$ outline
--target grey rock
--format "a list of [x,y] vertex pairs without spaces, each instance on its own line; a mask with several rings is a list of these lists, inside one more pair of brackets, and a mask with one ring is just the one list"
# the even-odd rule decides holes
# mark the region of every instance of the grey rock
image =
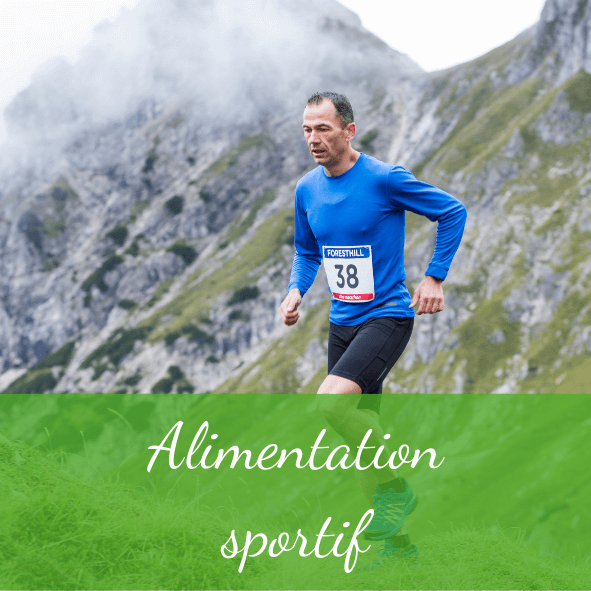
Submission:
[[[285,345],[294,334],[282,324],[277,311],[284,295],[294,250],[287,235],[246,279],[260,289],[261,296],[228,309],[227,301],[238,286],[228,282],[203,306],[205,319],[190,319],[208,335],[199,340],[183,334],[172,343],[137,339],[121,363],[96,376],[95,368],[80,368],[86,358],[116,333],[156,322],[153,333],[168,326],[183,310],[163,311],[197,281],[206,281],[232,260],[239,266],[250,242],[271,218],[292,205],[294,183],[313,165],[300,134],[302,104],[310,93],[323,87],[344,90],[355,106],[359,138],[371,128],[379,132],[373,146],[375,157],[412,168],[421,166],[420,177],[459,196],[469,209],[465,238],[445,284],[446,312],[417,319],[414,336],[398,367],[411,375],[392,379],[398,391],[433,392],[440,375],[430,365],[441,354],[443,371],[455,392],[469,392],[474,369],[468,366],[459,330],[491,298],[500,298],[499,312],[519,327],[519,352],[499,362],[491,390],[515,392],[528,374],[527,350],[562,304],[591,276],[591,261],[577,258],[577,249],[589,249],[586,235],[572,248],[573,236],[591,229],[588,200],[591,177],[588,155],[580,153],[547,163],[547,150],[574,149],[591,136],[591,114],[573,110],[563,89],[535,117],[512,119],[506,128],[494,129],[481,162],[469,161],[449,171],[441,162],[470,129],[466,114],[481,124],[479,107],[462,101],[481,85],[497,94],[532,77],[540,86],[537,102],[583,68],[591,72],[588,36],[591,14],[587,3],[547,0],[540,23],[505,46],[502,64],[491,56],[435,74],[425,74],[415,64],[363,29],[357,17],[338,3],[272,1],[266,14],[279,31],[291,31],[289,44],[284,35],[262,34],[258,23],[246,21],[239,1],[223,0],[233,15],[224,28],[215,29],[223,2],[163,3],[149,0],[137,9],[138,24],[155,42],[154,62],[132,55],[135,66],[118,93],[108,93],[113,80],[103,78],[119,55],[105,43],[120,25],[107,26],[97,39],[97,48],[75,65],[55,62],[13,101],[6,114],[13,141],[4,148],[0,180],[0,382],[3,386],[65,343],[76,340],[74,356],[68,367],[51,369],[59,380],[56,391],[116,392],[125,378],[141,373],[136,391],[149,391],[171,365],[179,365],[197,392],[212,391],[246,369],[264,385],[260,357],[271,348]],[[436,227],[426,225],[407,233],[406,265],[409,285],[417,286],[432,256]],[[294,366],[300,391],[325,362],[326,341],[310,333]],[[558,354],[565,358],[590,351],[591,338],[585,311]],[[326,279],[322,269],[302,305],[302,314],[328,302]],[[208,41],[215,32],[232,48],[237,38],[245,49],[229,66],[222,52],[212,57]],[[168,250],[178,240],[194,249],[198,257],[190,264]],[[176,194],[184,197],[183,213],[172,216],[163,205]],[[168,21],[176,27],[181,55],[167,45]],[[498,328],[484,334],[493,345],[507,342],[507,334]],[[107,234],[120,225],[129,231],[122,246]],[[558,187],[552,199],[542,200],[544,184]],[[122,299],[138,303],[132,310],[117,306]],[[306,46],[311,34],[320,39],[311,52]],[[107,270],[102,267],[109,260],[119,261]],[[542,143],[531,146],[534,132]],[[257,83],[252,78],[253,65],[257,65]]]

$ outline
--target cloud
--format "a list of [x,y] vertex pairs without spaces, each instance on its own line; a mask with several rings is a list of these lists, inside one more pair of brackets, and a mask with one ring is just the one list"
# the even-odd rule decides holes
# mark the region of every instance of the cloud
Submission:
[[96,27],[92,43],[82,51],[80,61],[73,65],[64,60],[54,60],[37,72],[31,85],[19,94],[6,109],[7,132],[14,145],[26,145],[27,160],[33,145],[54,152],[82,132],[104,129],[116,122],[125,121],[147,99],[163,104],[189,101],[195,105],[204,123],[217,122],[238,125],[253,123],[262,111],[284,113],[302,105],[303,97],[316,90],[326,90],[329,84],[355,85],[358,79],[384,67],[384,60],[392,60],[399,70],[412,70],[414,64],[362,29],[357,16],[335,1],[236,0],[144,0],[133,9],[124,10],[118,20]]

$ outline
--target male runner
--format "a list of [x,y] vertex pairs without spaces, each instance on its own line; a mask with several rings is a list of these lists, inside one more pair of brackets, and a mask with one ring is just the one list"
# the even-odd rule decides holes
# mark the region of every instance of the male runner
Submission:
[[[318,409],[352,449],[359,446],[368,430],[373,431],[365,447],[386,445],[385,458],[389,452],[378,417],[383,381],[408,344],[413,328],[415,306],[419,303],[418,315],[439,313],[444,307],[442,284],[461,240],[467,211],[457,199],[435,187],[420,181],[402,167],[385,163],[353,149],[351,143],[356,131],[352,109],[347,97],[331,92],[312,94],[304,111],[303,130],[310,152],[318,165],[297,183],[295,195],[295,254],[287,296],[279,308],[283,321],[288,327],[298,322],[300,301],[312,284],[323,260],[332,299],[328,348],[328,375],[318,390]],[[374,490],[375,516],[365,533],[370,540],[386,540],[383,557],[396,552],[409,554],[416,550],[402,530],[405,518],[416,506],[417,499],[407,481],[388,468],[373,468],[356,472],[362,489],[371,506]],[[435,250],[425,276],[411,297],[405,284],[404,253],[405,209],[439,222]],[[369,450],[362,457],[366,466],[372,462],[375,450]]]

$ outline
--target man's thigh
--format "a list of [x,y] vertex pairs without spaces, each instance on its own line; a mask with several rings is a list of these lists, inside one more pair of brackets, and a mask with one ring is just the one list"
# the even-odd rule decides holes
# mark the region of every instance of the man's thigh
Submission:
[[328,342],[328,374],[331,374],[333,368],[345,353],[357,333],[357,326],[341,326],[330,323]]
[[[372,319],[357,327],[355,334],[344,351],[339,352],[338,359],[331,368],[329,360],[329,373],[354,381],[361,387],[363,393],[372,393],[379,392],[381,384],[406,347],[410,339],[414,322],[414,318],[385,317]],[[338,327],[341,329],[354,327]]]

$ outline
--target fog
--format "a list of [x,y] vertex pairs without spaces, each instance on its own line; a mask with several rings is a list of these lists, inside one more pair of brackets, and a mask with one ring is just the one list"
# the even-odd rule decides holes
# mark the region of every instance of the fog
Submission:
[[235,125],[254,123],[261,116],[288,116],[296,107],[300,112],[302,103],[310,92],[327,89],[326,84],[354,87],[359,76],[369,75],[378,61],[393,60],[393,73],[419,70],[411,61],[360,30],[360,21],[356,15],[335,1],[239,0],[143,0],[133,9],[124,11],[116,21],[96,28],[92,43],[82,51],[80,60],[74,64],[58,59],[48,63],[38,70],[30,86],[19,94],[5,110],[7,140],[0,150],[5,180],[23,167],[36,169],[58,157],[61,149],[77,135],[123,123],[148,99],[159,104],[174,105],[189,101],[195,105],[205,125],[214,122]]

